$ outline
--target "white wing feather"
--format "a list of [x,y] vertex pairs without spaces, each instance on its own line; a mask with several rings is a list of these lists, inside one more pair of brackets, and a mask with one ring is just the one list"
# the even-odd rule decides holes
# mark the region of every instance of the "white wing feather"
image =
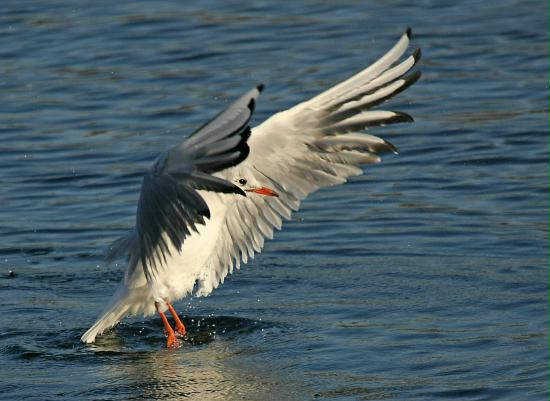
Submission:
[[235,266],[239,269],[241,260],[245,263],[263,248],[265,238],[272,238],[274,229],[280,229],[283,221],[290,219],[292,211],[298,210],[301,201],[318,188],[345,183],[348,178],[363,173],[359,165],[380,162],[380,157],[375,153],[386,151],[397,153],[396,148],[390,143],[373,135],[358,133],[370,127],[399,122],[413,121],[411,117],[403,113],[387,111],[367,111],[372,107],[386,100],[410,86],[421,76],[418,72],[405,76],[415,65],[420,56],[419,50],[394,67],[409,46],[411,31],[407,31],[390,51],[376,62],[352,77],[308,101],[273,116],[260,125],[254,128],[248,141],[250,153],[247,159],[238,165],[214,174],[229,181],[240,176],[252,179],[259,185],[266,186],[278,192],[279,197],[264,196],[252,194],[246,197],[233,197],[232,202],[227,206],[221,232],[203,271],[196,294],[207,295],[222,282]]

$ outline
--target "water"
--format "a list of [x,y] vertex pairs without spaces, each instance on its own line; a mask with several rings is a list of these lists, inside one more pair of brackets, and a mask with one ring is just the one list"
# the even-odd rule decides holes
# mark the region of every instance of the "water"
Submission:
[[[315,1],[239,3],[235,2],[113,2],[3,1],[0,19],[0,130],[0,400],[377,400],[381,399],[548,400],[548,5],[539,1],[463,2],[319,2]],[[93,346],[84,346],[77,340],[100,311],[121,276],[123,266],[103,266],[102,254],[107,244],[132,225],[142,171],[158,153],[209,118],[230,99],[261,81],[267,85],[254,121],[291,106],[367,65],[393,44],[407,25],[415,30],[413,45],[423,47],[422,80],[386,107],[413,115],[417,123],[379,129],[374,132],[394,142],[401,150],[344,187],[317,192],[254,261],[231,277],[208,298],[179,301],[191,339],[179,350],[165,350],[160,319],[128,319]]]

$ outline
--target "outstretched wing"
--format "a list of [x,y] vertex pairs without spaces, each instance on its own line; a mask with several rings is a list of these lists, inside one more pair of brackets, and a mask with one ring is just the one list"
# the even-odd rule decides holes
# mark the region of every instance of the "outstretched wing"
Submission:
[[223,179],[212,174],[239,164],[248,156],[250,151],[247,141],[250,135],[249,121],[263,86],[259,86],[244,95],[182,142],[159,155],[152,167],[144,174],[136,216],[136,225],[133,231],[113,244],[108,258],[116,257],[128,252],[132,253],[136,261],[140,260],[148,280],[161,269],[172,249],[179,251],[186,237],[200,224],[205,224],[205,218],[210,218],[209,207],[200,194],[199,190],[246,195],[239,187]]
[[407,88],[419,79],[420,71],[407,75],[420,58],[420,49],[399,63],[409,44],[411,33],[409,29],[390,50],[376,62],[352,77],[308,101],[273,116],[254,129],[248,142],[250,149],[250,156],[238,166],[222,171],[215,175],[227,179],[237,176],[252,177],[257,183],[271,188],[278,192],[279,197],[268,197],[252,194],[247,197],[235,197],[227,210],[220,234],[199,282],[198,295],[206,295],[219,284],[235,265],[239,268],[241,258],[245,263],[262,249],[265,237],[272,238],[274,229],[281,229],[282,221],[290,219],[292,210],[298,210],[301,201],[314,191],[322,187],[345,183],[348,177],[361,174],[360,165],[380,162],[379,152],[398,152],[391,143],[375,136],[361,132],[374,127],[400,122],[412,122],[413,118],[404,113],[371,109]]

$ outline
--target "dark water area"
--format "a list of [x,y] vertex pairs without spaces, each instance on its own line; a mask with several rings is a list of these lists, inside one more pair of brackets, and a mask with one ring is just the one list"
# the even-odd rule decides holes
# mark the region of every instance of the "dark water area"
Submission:
[[[541,1],[493,1],[397,1],[193,2],[125,2],[3,1],[0,23],[0,400],[440,400],[548,400],[548,265],[549,149],[548,100],[548,4]],[[189,330],[189,338],[180,349],[167,351],[160,318],[129,318],[89,347],[78,339],[94,320],[122,277],[124,266],[103,264],[103,253],[109,243],[133,225],[142,172],[162,150],[190,133],[235,97],[261,81],[267,85],[254,118],[256,125],[275,112],[291,107],[368,65],[393,44],[408,25],[413,28],[413,47],[422,47],[422,80],[383,107],[412,114],[416,123],[373,129],[401,150],[344,186],[315,192],[256,259],[234,274],[208,298],[188,298],[176,304]]]

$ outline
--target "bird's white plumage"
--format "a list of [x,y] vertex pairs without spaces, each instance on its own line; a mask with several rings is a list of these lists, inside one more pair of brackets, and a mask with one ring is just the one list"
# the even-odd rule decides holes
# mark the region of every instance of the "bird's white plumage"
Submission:
[[304,107],[315,107],[319,105],[324,105],[328,101],[338,98],[343,94],[347,93],[351,90],[359,88],[373,79],[379,76],[400,58],[408,48],[410,41],[410,35],[406,32],[392,48],[375,62],[355,75],[329,89],[308,101]]
[[[169,246],[160,269],[152,269],[143,264],[146,260],[137,258],[136,232],[119,242],[130,254],[129,268],[123,282],[98,321],[82,337],[83,342],[93,342],[96,336],[129,314],[151,314],[155,311],[154,302],[165,299],[178,300],[194,291],[198,295],[207,295],[222,282],[227,275],[261,251],[265,238],[272,238],[273,234],[310,193],[322,187],[344,183],[349,177],[363,173],[358,165],[380,162],[379,151],[397,151],[389,142],[370,134],[358,133],[370,127],[411,120],[407,114],[368,109],[403,90],[417,80],[419,75],[404,76],[415,64],[419,57],[419,52],[397,64],[408,47],[411,33],[407,32],[383,57],[356,75],[313,98],[290,109],[276,114],[253,129],[247,141],[249,149],[248,157],[236,165],[213,172],[213,176],[239,187],[239,179],[245,178],[248,186],[271,188],[278,193],[279,197],[248,193],[247,197],[234,193],[221,193],[211,189],[195,188],[208,206],[210,217],[188,234],[177,250],[165,232],[162,237]],[[224,121],[233,121],[233,131],[249,119],[251,113],[242,114],[247,97],[242,97],[239,104],[222,113],[223,121],[215,120],[205,126],[212,134],[212,140],[203,134],[189,139],[166,156],[164,163],[175,160],[187,167],[188,154],[204,163],[216,163],[240,156],[231,152],[230,148],[242,143],[242,136],[223,136]],[[197,153],[195,149],[199,144],[208,150]],[[248,96],[255,100],[259,93],[249,92]],[[223,149],[226,153],[219,157],[217,148]],[[186,178],[193,170],[185,170]],[[156,221],[154,214],[149,220]]]

